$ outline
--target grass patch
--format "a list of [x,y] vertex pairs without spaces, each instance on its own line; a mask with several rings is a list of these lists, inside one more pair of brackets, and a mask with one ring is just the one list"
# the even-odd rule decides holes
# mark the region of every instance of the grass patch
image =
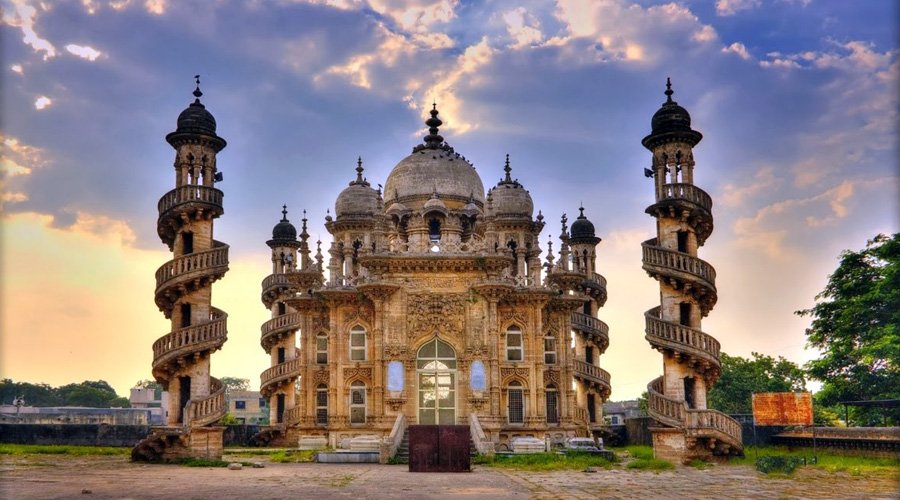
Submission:
[[710,463],[703,460],[698,459],[694,459],[687,463],[688,466],[693,467],[699,470],[705,470],[710,468],[714,465]]
[[532,454],[506,455],[497,454],[492,457],[477,455],[472,462],[473,464],[486,465],[492,467],[515,470],[532,471],[579,470],[589,467],[595,467],[610,468],[613,463],[603,457],[586,453],[569,453],[564,455],[555,453],[536,453]]
[[674,465],[670,462],[662,459],[646,458],[636,458],[626,464],[626,468],[640,470],[652,470],[657,471],[673,469]]
[[861,475],[871,473],[895,473],[900,467],[900,459],[851,456],[840,455],[818,451],[816,463],[812,463],[813,453],[812,448],[789,450],[785,447],[771,447],[761,447],[757,449],[750,447],[744,448],[744,457],[733,457],[729,460],[730,464],[755,466],[757,453],[759,458],[768,457],[795,457],[802,462],[805,457],[807,466],[818,468],[832,473],[837,472],[847,472],[853,475]]
[[287,450],[279,450],[269,455],[269,461],[276,463],[310,463],[314,461],[316,450],[303,450],[289,449]]
[[131,448],[123,447],[108,447],[86,446],[64,445],[32,445],[10,444],[0,444],[0,455],[33,455],[37,454],[81,456],[90,456],[94,455],[103,456],[130,456]]
[[653,459],[653,450],[651,446],[639,445],[630,445],[619,448],[616,448],[616,451],[622,452],[626,452],[632,457],[636,459]]
[[228,461],[197,458],[185,458],[174,462],[174,464],[189,467],[227,467],[230,462]]

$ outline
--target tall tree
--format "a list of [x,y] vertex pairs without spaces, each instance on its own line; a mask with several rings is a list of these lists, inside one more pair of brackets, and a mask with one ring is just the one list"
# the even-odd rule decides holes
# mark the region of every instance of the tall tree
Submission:
[[230,393],[236,391],[250,391],[250,384],[249,379],[233,377],[221,377],[221,381],[225,387],[226,392]]
[[708,405],[723,412],[733,414],[752,412],[752,394],[763,392],[797,392],[806,390],[804,371],[796,364],[782,357],[775,358],[754,352],[751,359],[721,353],[722,372],[720,377],[708,394]]
[[[811,326],[806,331],[808,345],[820,350],[821,356],[807,364],[809,376],[824,383],[816,398],[821,404],[832,405],[844,401],[900,399],[900,232],[890,237],[882,233],[867,243],[865,249],[858,251],[844,251],[841,255],[839,266],[830,276],[825,289],[815,297],[817,302],[812,308],[798,311],[798,315],[812,318]],[[877,411],[859,410],[858,416],[864,416],[877,421]],[[896,408],[885,413],[897,422],[900,413]]]

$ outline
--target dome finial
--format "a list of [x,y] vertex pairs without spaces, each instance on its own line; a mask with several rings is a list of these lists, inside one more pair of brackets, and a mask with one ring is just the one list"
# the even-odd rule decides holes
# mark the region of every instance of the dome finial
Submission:
[[195,96],[195,103],[199,104],[200,103],[199,99],[203,94],[199,87],[200,83],[200,75],[195,75],[195,77],[196,87],[192,94]]
[[666,87],[666,91],[664,93],[667,97],[667,99],[666,103],[672,103],[674,102],[671,97],[674,93],[673,89],[672,91],[672,86],[671,81],[669,77],[667,77]]
[[579,219],[586,219],[586,217],[584,215],[584,210],[583,203],[581,203],[579,208],[580,214],[578,218]]
[[505,177],[504,181],[507,182],[512,182],[511,176],[510,175],[511,171],[509,155],[508,152],[506,155],[504,171],[505,171]]
[[282,222],[288,222],[287,215],[287,210],[286,205],[287,204],[283,205],[283,209],[282,211],[283,217],[281,221]]
[[360,155],[358,158],[356,170],[357,174],[357,177],[356,182],[359,183],[363,183],[364,181],[363,176],[362,178],[362,173],[364,170],[362,166],[362,160]]
[[430,149],[436,149],[440,147],[443,141],[443,137],[439,133],[439,127],[443,122],[438,117],[439,112],[436,107],[436,101],[433,105],[433,109],[430,112],[431,117],[425,123],[429,128],[429,135],[424,137],[425,146]]

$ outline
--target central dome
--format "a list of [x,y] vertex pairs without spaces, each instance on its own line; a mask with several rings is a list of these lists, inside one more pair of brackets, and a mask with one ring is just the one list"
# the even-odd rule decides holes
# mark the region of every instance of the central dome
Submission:
[[424,137],[425,143],[415,147],[412,153],[397,164],[388,176],[385,184],[384,199],[403,202],[408,206],[410,201],[419,201],[424,204],[436,192],[442,200],[464,204],[471,200],[483,208],[484,202],[484,187],[481,179],[474,167],[463,157],[446,144],[438,133],[438,126],[443,123],[437,118],[438,110],[432,109],[430,118],[426,123],[429,127],[430,134]]

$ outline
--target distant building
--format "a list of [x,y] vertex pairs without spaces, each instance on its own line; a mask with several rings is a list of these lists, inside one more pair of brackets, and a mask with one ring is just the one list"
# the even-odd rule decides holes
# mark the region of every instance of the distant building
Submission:
[[266,399],[262,397],[260,393],[256,391],[231,391],[226,393],[227,407],[227,411],[237,419],[238,423],[245,424],[262,424],[267,423],[268,418],[268,414],[266,410]]
[[164,391],[160,388],[132,388],[130,392],[130,396],[129,400],[132,408],[139,408],[149,410],[151,425],[164,425],[166,417],[166,410],[168,402],[168,392]]
[[18,408],[14,405],[0,405],[0,423],[47,424],[97,424],[120,425],[150,425],[150,411],[146,409],[134,408],[102,408],[80,407],[44,407],[22,406]]
[[641,416],[638,400],[628,400],[619,402],[608,402],[603,404],[603,412],[606,422],[611,426],[625,426],[625,419]]

